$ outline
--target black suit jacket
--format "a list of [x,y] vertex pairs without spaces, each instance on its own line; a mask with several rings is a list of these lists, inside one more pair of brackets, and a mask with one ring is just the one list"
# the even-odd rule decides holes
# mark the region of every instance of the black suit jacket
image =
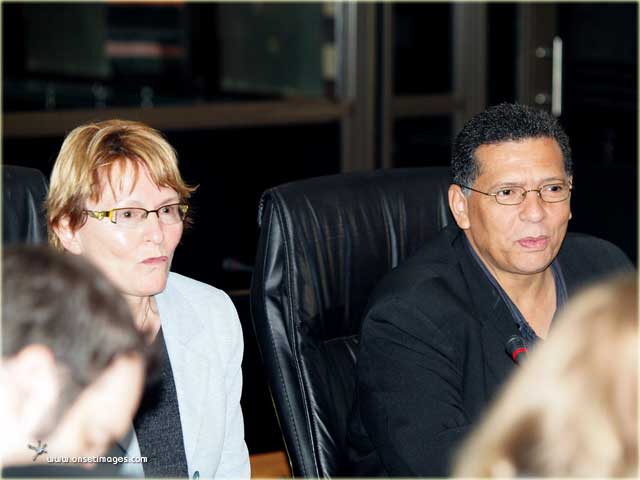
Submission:
[[[356,469],[348,473],[355,476],[443,476],[448,474],[451,455],[455,447],[477,419],[515,365],[504,349],[506,341],[519,332],[506,305],[468,251],[462,231],[454,225],[447,228],[433,241],[385,277],[374,292],[366,311],[361,333],[357,367],[356,397],[348,435],[350,464]],[[569,297],[585,284],[614,272],[631,268],[630,262],[621,250],[606,241],[585,235],[568,233],[558,255]]]

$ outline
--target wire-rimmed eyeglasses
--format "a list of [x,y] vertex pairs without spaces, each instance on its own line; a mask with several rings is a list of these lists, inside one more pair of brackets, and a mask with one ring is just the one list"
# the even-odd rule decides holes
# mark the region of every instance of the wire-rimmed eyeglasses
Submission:
[[494,197],[497,203],[503,205],[517,205],[523,202],[529,192],[536,192],[541,199],[548,203],[558,203],[566,200],[570,197],[573,186],[571,184],[563,183],[554,183],[552,184],[544,185],[538,189],[525,189],[524,187],[516,186],[503,187],[493,192],[484,192],[462,184],[455,184],[463,188],[465,188],[481,194]]
[[113,223],[128,228],[134,228],[140,226],[147,218],[150,213],[156,213],[158,219],[161,224],[168,225],[176,224],[182,222],[185,218],[189,209],[189,205],[182,203],[175,203],[162,206],[154,210],[147,210],[143,208],[132,207],[118,208],[109,210],[101,211],[84,210],[83,212],[90,216],[99,220],[107,218]]

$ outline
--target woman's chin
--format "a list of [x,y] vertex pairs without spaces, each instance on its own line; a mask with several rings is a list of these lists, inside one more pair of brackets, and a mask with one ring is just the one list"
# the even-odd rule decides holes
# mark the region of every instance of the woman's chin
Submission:
[[144,292],[142,296],[153,296],[158,294],[162,292],[166,287],[166,279],[164,282],[160,283],[156,286],[151,286],[142,290]]
[[161,293],[166,287],[167,279],[167,275],[163,275],[153,279],[148,279],[141,285],[134,289],[136,293],[131,292],[132,295],[144,297],[151,296]]

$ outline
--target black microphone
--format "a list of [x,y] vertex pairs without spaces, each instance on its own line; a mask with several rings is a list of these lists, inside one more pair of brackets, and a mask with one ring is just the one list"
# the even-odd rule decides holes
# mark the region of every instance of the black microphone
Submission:
[[527,357],[528,351],[526,344],[524,340],[520,335],[514,335],[509,338],[505,345],[505,348],[507,353],[512,359],[516,364],[521,365],[522,360]]
[[253,273],[253,267],[237,260],[233,258],[228,257],[223,259],[221,266],[223,271],[228,272],[242,272]]

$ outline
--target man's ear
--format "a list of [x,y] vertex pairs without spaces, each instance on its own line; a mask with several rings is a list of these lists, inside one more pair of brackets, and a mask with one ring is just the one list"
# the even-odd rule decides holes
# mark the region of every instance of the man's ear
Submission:
[[[569,184],[572,185],[573,185],[573,176],[570,176],[568,180]],[[572,214],[571,209],[569,215],[569,220],[573,219],[572,218]],[[570,199],[569,200],[570,202]]]
[[82,245],[78,235],[78,231],[71,228],[69,224],[69,216],[63,216],[58,223],[58,224],[53,227],[54,232],[60,241],[63,247],[68,251],[74,254],[82,254]]
[[452,184],[449,188],[448,193],[448,199],[450,208],[456,222],[459,227],[466,230],[470,227],[468,212],[468,199],[464,194],[460,186]]
[[60,393],[60,377],[53,352],[46,346],[39,344],[32,344],[25,347],[7,361],[4,366],[4,371],[20,401],[15,404],[13,413],[20,422],[22,431],[29,436],[36,435],[51,423],[49,416],[58,402]]

